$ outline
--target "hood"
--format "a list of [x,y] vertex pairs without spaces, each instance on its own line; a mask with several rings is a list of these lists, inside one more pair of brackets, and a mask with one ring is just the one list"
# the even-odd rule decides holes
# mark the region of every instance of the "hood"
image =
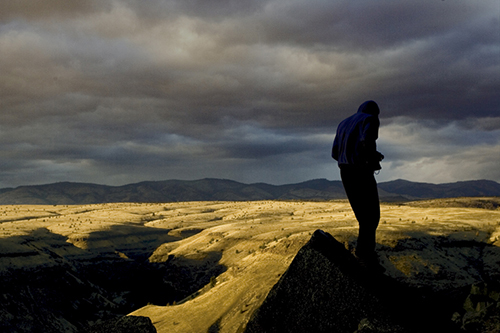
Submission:
[[369,100],[360,105],[357,112],[360,112],[372,115],[379,115],[380,111],[378,106],[377,103],[371,100]]

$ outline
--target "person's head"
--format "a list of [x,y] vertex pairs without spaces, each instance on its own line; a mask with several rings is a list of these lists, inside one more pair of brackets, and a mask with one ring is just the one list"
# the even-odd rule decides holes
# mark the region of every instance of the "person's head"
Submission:
[[380,111],[380,110],[376,102],[369,100],[360,105],[357,112],[368,113],[366,114],[375,115],[379,115]]

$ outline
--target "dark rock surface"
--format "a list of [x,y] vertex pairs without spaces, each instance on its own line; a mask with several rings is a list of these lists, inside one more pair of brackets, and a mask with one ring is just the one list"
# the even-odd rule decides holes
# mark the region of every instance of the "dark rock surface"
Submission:
[[452,320],[465,332],[500,332],[500,285],[497,283],[483,283],[485,282],[471,285],[470,292],[465,300],[461,311],[454,313]]
[[151,321],[148,317],[138,316],[125,316],[120,318],[108,320],[104,322],[100,323],[94,325],[90,328],[89,333],[156,333],[157,331]]
[[281,332],[409,332],[451,332],[455,330],[450,317],[446,317],[438,308],[439,304],[434,302],[419,291],[411,290],[379,272],[361,267],[349,251],[329,234],[317,230],[309,241],[299,252],[288,269],[270,292],[261,307],[256,311],[246,327],[246,333]]

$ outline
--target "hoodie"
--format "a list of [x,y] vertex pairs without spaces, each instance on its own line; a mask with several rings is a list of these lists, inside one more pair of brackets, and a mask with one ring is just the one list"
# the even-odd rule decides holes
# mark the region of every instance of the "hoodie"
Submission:
[[376,151],[376,141],[378,137],[379,121],[378,114],[380,113],[378,105],[373,101],[366,101],[360,106],[355,114],[342,121],[338,126],[332,149],[332,157],[338,161],[339,167],[348,166],[372,169],[376,169],[373,165],[379,163],[381,154]]

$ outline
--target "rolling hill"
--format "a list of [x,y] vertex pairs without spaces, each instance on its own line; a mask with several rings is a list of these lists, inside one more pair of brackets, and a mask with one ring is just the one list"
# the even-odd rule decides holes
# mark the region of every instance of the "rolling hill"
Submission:
[[[110,186],[86,183],[63,182],[43,185],[26,186],[0,189],[0,204],[47,204],[51,205],[72,204],[88,204],[122,202],[167,202],[190,201],[244,201],[267,200],[322,200],[341,199],[346,198],[341,181],[331,181],[324,179],[317,179],[294,184],[276,185],[261,183],[246,184],[230,180],[209,178],[189,181],[180,180],[150,181],[118,186]],[[500,196],[500,184],[496,182],[487,180],[478,180],[441,184],[420,183],[403,180],[392,181],[379,183],[379,193],[382,201],[402,201],[441,198],[464,197],[480,197]]]

